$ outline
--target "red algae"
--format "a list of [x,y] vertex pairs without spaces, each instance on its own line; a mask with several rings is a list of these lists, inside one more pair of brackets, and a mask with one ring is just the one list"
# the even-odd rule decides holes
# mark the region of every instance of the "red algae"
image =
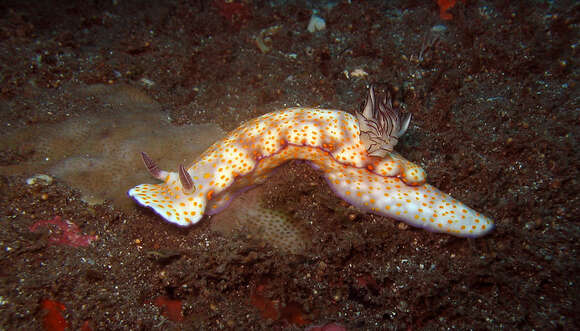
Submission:
[[[453,15],[447,12],[448,10],[453,8],[458,0],[438,0],[437,3],[440,9],[440,18],[444,20],[451,20],[453,17]],[[464,3],[465,3],[465,0],[460,0]]]
[[220,0],[216,0],[211,4],[217,8],[220,15],[234,26],[239,28],[250,20],[252,16],[250,9],[246,4],[242,2]]
[[83,235],[77,225],[68,220],[64,220],[59,216],[55,216],[54,219],[37,221],[29,228],[31,232],[36,232],[41,227],[48,227],[52,225],[56,226],[57,231],[48,238],[49,244],[60,245],[64,245],[74,247],[85,247],[89,246],[91,242],[97,239],[97,237],[93,235]]
[[63,313],[66,309],[62,303],[50,299],[46,299],[41,302],[42,309],[45,314],[43,320],[43,326],[44,330],[51,331],[61,331],[65,330],[68,326],[67,322],[63,315]]
[[260,311],[261,316],[265,319],[285,321],[291,324],[299,326],[304,326],[310,323],[311,321],[307,319],[301,306],[295,302],[290,302],[283,307],[282,308],[278,300],[271,299],[265,296],[264,293],[268,286],[260,283],[252,293],[250,297],[250,303]]
[[263,293],[267,286],[262,284],[257,286],[255,291],[251,294],[250,299],[250,303],[259,310],[263,318],[268,319],[275,320],[279,318],[279,312],[277,308],[277,304],[276,302],[265,297]]
[[179,322],[183,321],[182,302],[181,300],[176,300],[170,299],[165,296],[158,296],[153,302],[154,305],[162,309],[162,315],[166,317],[170,320],[175,322]]

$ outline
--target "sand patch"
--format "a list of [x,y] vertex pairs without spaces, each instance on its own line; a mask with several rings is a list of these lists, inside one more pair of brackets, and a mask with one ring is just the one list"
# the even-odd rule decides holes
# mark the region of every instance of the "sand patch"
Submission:
[[75,93],[86,98],[92,107],[97,106],[85,115],[54,124],[39,124],[13,132],[3,137],[0,143],[0,151],[16,150],[18,154],[27,156],[26,161],[0,167],[0,173],[5,175],[47,173],[62,180],[80,191],[84,200],[95,205],[107,200],[124,209],[130,208],[135,205],[126,194],[127,190],[138,184],[157,181],[149,176],[140,158],[140,152],[144,151],[157,161],[161,169],[173,170],[178,168],[179,163],[188,164],[212,144],[223,137],[224,133],[217,125],[210,124],[174,126],[156,101],[138,89],[122,85],[95,85],[78,89]]

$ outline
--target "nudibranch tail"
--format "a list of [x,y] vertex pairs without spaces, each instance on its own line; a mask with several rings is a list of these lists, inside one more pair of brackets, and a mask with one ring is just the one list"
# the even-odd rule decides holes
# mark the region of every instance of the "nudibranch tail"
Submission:
[[486,234],[493,230],[494,225],[491,219],[477,212],[427,183],[416,187],[407,185],[398,177],[380,177],[366,170],[341,167],[325,168],[324,177],[336,194],[346,201],[364,211],[400,220],[412,226],[422,228],[434,232],[447,233],[462,237],[478,237]]
[[389,152],[391,152],[401,136],[405,133],[409,125],[411,118],[409,113],[403,115],[399,107],[395,107],[392,102],[390,93],[387,92],[382,100],[378,102],[374,91],[374,87],[372,84],[369,89],[369,93],[362,110],[356,113],[360,128],[360,139],[367,148],[368,155],[372,156],[383,157]]

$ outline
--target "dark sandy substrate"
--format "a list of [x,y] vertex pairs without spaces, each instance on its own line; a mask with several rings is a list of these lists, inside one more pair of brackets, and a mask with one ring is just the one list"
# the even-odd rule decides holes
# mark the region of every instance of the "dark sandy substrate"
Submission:
[[[451,10],[454,19],[442,21],[435,2],[342,2],[331,9],[320,10],[328,29],[311,35],[305,29],[311,14],[309,3],[298,1],[275,6],[265,1],[244,2],[244,9],[233,16],[213,1],[140,2],[136,1],[59,3],[8,1],[0,5],[0,116],[3,135],[102,111],[102,105],[73,94],[78,88],[98,84],[133,87],[161,105],[174,124],[216,123],[226,130],[263,113],[299,103],[353,111],[361,103],[367,83],[381,80],[400,88],[398,99],[414,115],[411,127],[396,149],[404,156],[426,168],[430,183],[496,220],[497,230],[480,239],[464,239],[417,230],[386,218],[362,214],[336,198],[316,172],[299,160],[287,164],[261,187],[267,207],[284,211],[310,229],[310,247],[299,255],[288,254],[241,231],[225,237],[210,230],[210,218],[187,230],[167,224],[152,212],[139,208],[123,209],[108,203],[91,206],[82,201],[80,192],[57,178],[51,185],[25,183],[34,173],[0,176],[0,328],[7,330],[59,330],[47,321],[47,299],[67,307],[60,315],[71,330],[172,329],[298,329],[334,322],[348,329],[578,329],[580,230],[579,159],[578,6],[567,0],[554,5],[542,2],[467,1]],[[59,216],[75,223],[83,234],[98,237],[86,247],[51,244],[51,231],[30,232],[30,225]],[[33,152],[13,146],[0,151],[2,167],[17,167],[34,158]],[[440,23],[447,28],[421,61],[416,60],[425,34]],[[282,25],[271,37],[271,52],[263,55],[253,42],[263,29]],[[159,298],[181,303],[182,315],[173,315],[154,301]],[[365,77],[345,76],[359,67],[369,74]]]

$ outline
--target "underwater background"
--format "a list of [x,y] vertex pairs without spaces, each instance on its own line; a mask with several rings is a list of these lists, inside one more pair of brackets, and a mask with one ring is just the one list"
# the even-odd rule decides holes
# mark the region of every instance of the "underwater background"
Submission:
[[[579,57],[580,5],[574,1],[304,1],[226,0],[122,1],[6,1],[0,5],[0,330],[87,330],[226,329],[285,330],[484,329],[578,329],[580,228],[579,147],[580,120]],[[352,114],[362,106],[370,83],[389,84],[396,104],[412,115],[410,127],[394,149],[426,170],[429,183],[495,220],[496,230],[482,238],[468,239],[428,232],[385,217],[363,213],[337,197],[319,173],[300,160],[284,164],[269,179],[237,198],[225,211],[188,228],[177,227],[131,201],[126,192],[139,183],[152,182],[139,154],[146,151],[164,169],[177,169],[177,164],[190,162],[229,131],[262,114],[289,107],[306,106],[345,110]]]

